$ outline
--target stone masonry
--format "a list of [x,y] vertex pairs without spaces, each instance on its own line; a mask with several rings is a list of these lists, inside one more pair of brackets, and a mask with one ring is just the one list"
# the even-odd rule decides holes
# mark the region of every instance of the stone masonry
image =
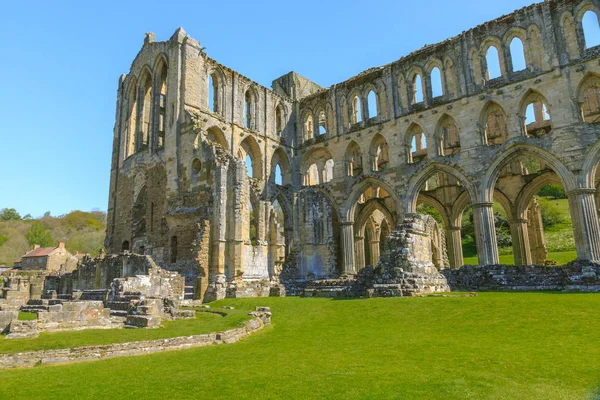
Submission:
[[[191,295],[198,300],[282,294],[295,285],[333,279],[350,280],[361,271],[377,266],[392,232],[424,204],[436,210],[443,220],[428,239],[412,246],[412,259],[428,253],[434,257],[426,271],[457,269],[463,265],[461,222],[465,207],[472,207],[478,257],[481,266],[499,264],[492,203],[500,203],[508,217],[516,264],[545,264],[547,255],[536,193],[547,184],[561,184],[567,193],[578,259],[600,262],[600,227],[598,219],[600,142],[600,47],[588,44],[582,22],[584,14],[600,15],[598,0],[549,0],[523,8],[433,45],[428,45],[385,66],[373,68],[325,89],[292,71],[273,81],[271,90],[211,59],[200,43],[179,27],[168,41],[159,41],[149,32],[128,73],[119,78],[110,181],[106,250],[113,255],[125,251],[149,256],[162,268],[181,274]],[[522,52],[523,66],[514,51]]]

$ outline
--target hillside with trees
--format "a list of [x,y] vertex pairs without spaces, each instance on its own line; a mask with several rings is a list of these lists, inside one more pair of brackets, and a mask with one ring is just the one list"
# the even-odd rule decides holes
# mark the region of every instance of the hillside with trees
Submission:
[[86,212],[77,210],[61,216],[52,216],[48,211],[42,218],[34,219],[29,215],[21,216],[15,208],[5,208],[0,211],[0,265],[12,266],[14,262],[36,244],[46,247],[56,246],[60,242],[65,242],[67,250],[73,254],[77,252],[89,254],[93,256],[98,254],[103,246],[106,224],[106,213],[101,211]]

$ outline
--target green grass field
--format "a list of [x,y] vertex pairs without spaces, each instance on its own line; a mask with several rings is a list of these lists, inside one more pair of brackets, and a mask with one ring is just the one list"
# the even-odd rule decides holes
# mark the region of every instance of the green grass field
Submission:
[[[163,327],[159,329],[132,329],[88,330],[65,332],[41,333],[39,337],[34,339],[7,339],[0,336],[0,353],[12,353],[41,350],[65,348],[146,340],[158,339],[216,332],[239,326],[241,322],[249,319],[248,310],[218,310],[226,311],[228,315],[224,317],[217,314],[202,312],[196,313],[196,319],[163,322]],[[36,315],[32,313],[25,313],[21,312],[18,319],[35,319]]]
[[[560,266],[576,259],[577,257],[576,251],[567,251],[563,252],[548,252],[548,259],[557,261]],[[501,264],[505,264],[510,265],[514,264],[514,258],[512,254],[506,255],[500,255],[499,258]],[[464,257],[464,265],[478,265],[478,259],[476,255],[471,257]]]
[[30,369],[0,372],[0,398],[178,399],[264,399],[382,399],[391,398],[414,399],[590,399],[600,396],[600,321],[598,314],[600,295],[588,294],[515,293],[483,293],[476,297],[345,300],[282,298],[223,300],[212,306],[231,305],[248,310],[257,305],[272,306],[274,324],[236,344],[62,366],[43,366]]

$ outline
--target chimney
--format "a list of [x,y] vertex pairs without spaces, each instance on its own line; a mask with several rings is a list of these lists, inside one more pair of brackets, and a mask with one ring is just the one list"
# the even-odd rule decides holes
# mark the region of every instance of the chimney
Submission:
[[63,242],[59,242],[59,246],[58,247],[62,249],[65,247],[65,243]]
[[40,247],[40,245],[38,244],[34,244],[34,250],[41,248]]

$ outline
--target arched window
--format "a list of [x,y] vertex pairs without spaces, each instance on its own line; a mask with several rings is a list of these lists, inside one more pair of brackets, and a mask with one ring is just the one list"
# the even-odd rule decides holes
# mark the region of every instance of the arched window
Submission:
[[514,37],[510,44],[510,51],[512,63],[512,71],[514,72],[524,70],[527,68],[526,64],[524,48],[523,43],[520,38]]
[[133,154],[135,150],[135,139],[137,131],[137,84],[134,78],[130,83],[130,87],[128,95],[128,117],[126,123],[126,133],[127,137],[126,152],[126,156],[129,156]]
[[319,171],[317,166],[315,162],[309,166],[309,167],[305,176],[305,185],[309,186],[316,185],[320,183],[319,175]]
[[320,110],[318,114],[318,133],[319,135],[323,135],[327,133],[326,122],[326,116],[324,111]]
[[501,77],[502,75],[498,50],[495,46],[490,46],[487,51],[486,56],[487,69],[486,70],[487,80],[489,80]]
[[372,164],[372,171],[382,171],[388,166],[389,162],[389,153],[388,146],[387,142],[383,136],[378,133],[373,139],[370,148],[370,152]]
[[245,96],[244,119],[245,123],[245,127],[249,129],[255,129],[255,103],[254,98],[250,90],[247,90]]
[[166,106],[167,84],[167,71],[166,66],[163,66],[160,76],[158,99],[158,115],[157,140],[156,147],[160,149],[164,148],[165,136],[166,114]]
[[443,95],[443,90],[441,72],[439,68],[438,67],[434,67],[431,71],[430,78],[431,78],[432,96],[434,98],[439,97]]
[[546,105],[542,102],[532,102],[527,105],[526,112],[526,130],[527,136],[536,137],[546,134],[551,130],[551,118]]
[[346,152],[347,176],[358,176],[363,173],[362,156],[360,148],[356,142],[352,141],[348,146]]
[[278,164],[275,169],[275,183],[278,185],[282,185],[283,183],[283,179],[282,175],[281,168]]
[[355,96],[352,101],[352,123],[354,124],[359,123],[362,121],[361,108],[361,102],[359,97]]
[[208,107],[210,111],[214,112],[218,112],[219,103],[218,88],[218,80],[215,73],[209,76],[208,89]]
[[415,74],[415,75],[412,82],[413,88],[412,87],[413,96],[412,103],[414,104],[419,103],[424,101],[422,83],[422,79],[420,75],[421,74]]
[[377,116],[378,114],[378,110],[377,97],[374,91],[372,90],[368,92],[367,101],[368,114],[369,118],[373,118]]
[[598,17],[596,13],[590,10],[585,13],[582,20],[582,27],[584,35],[585,47],[590,48],[600,45],[600,29],[599,24]]
[[253,177],[253,171],[252,160],[249,154],[247,154],[245,158],[245,163],[247,171],[247,175],[250,177]]
[[458,128],[453,118],[445,114],[440,120],[438,125],[437,136],[440,142],[440,147],[442,151],[442,155],[447,156],[457,154],[460,152],[460,141]]
[[142,81],[141,92],[141,125],[136,140],[136,151],[144,149],[148,144],[148,140],[150,131],[151,119],[152,86],[152,78],[149,72],[146,72]]
[[306,140],[314,138],[314,124],[312,114],[308,113],[306,117],[305,118],[304,124],[306,135]]
[[484,136],[484,142],[488,145],[498,145],[503,143],[508,138],[507,117],[503,109],[497,104],[492,102],[487,105],[484,110],[482,116],[482,123],[485,127]]
[[249,199],[248,203],[249,207],[249,239],[252,246],[258,245],[258,219],[256,213],[254,209],[251,201]]
[[416,163],[422,161],[427,158],[427,140],[425,135],[421,127],[417,124],[413,124],[409,129],[406,135],[406,142],[408,159],[407,162],[410,163]]
[[581,85],[579,90],[578,101],[580,105],[583,120],[588,123],[600,123],[600,78],[596,75],[591,75],[586,78]]
[[323,177],[323,182],[329,182],[333,179],[333,175],[334,161],[333,159],[330,159],[325,162]]
[[284,113],[283,108],[281,104],[279,104],[276,108],[276,132],[278,136],[282,136],[283,131],[285,123],[284,118]]
[[201,159],[194,159],[193,163],[192,164],[192,172],[194,175],[198,175],[201,172],[202,164],[200,160]]

